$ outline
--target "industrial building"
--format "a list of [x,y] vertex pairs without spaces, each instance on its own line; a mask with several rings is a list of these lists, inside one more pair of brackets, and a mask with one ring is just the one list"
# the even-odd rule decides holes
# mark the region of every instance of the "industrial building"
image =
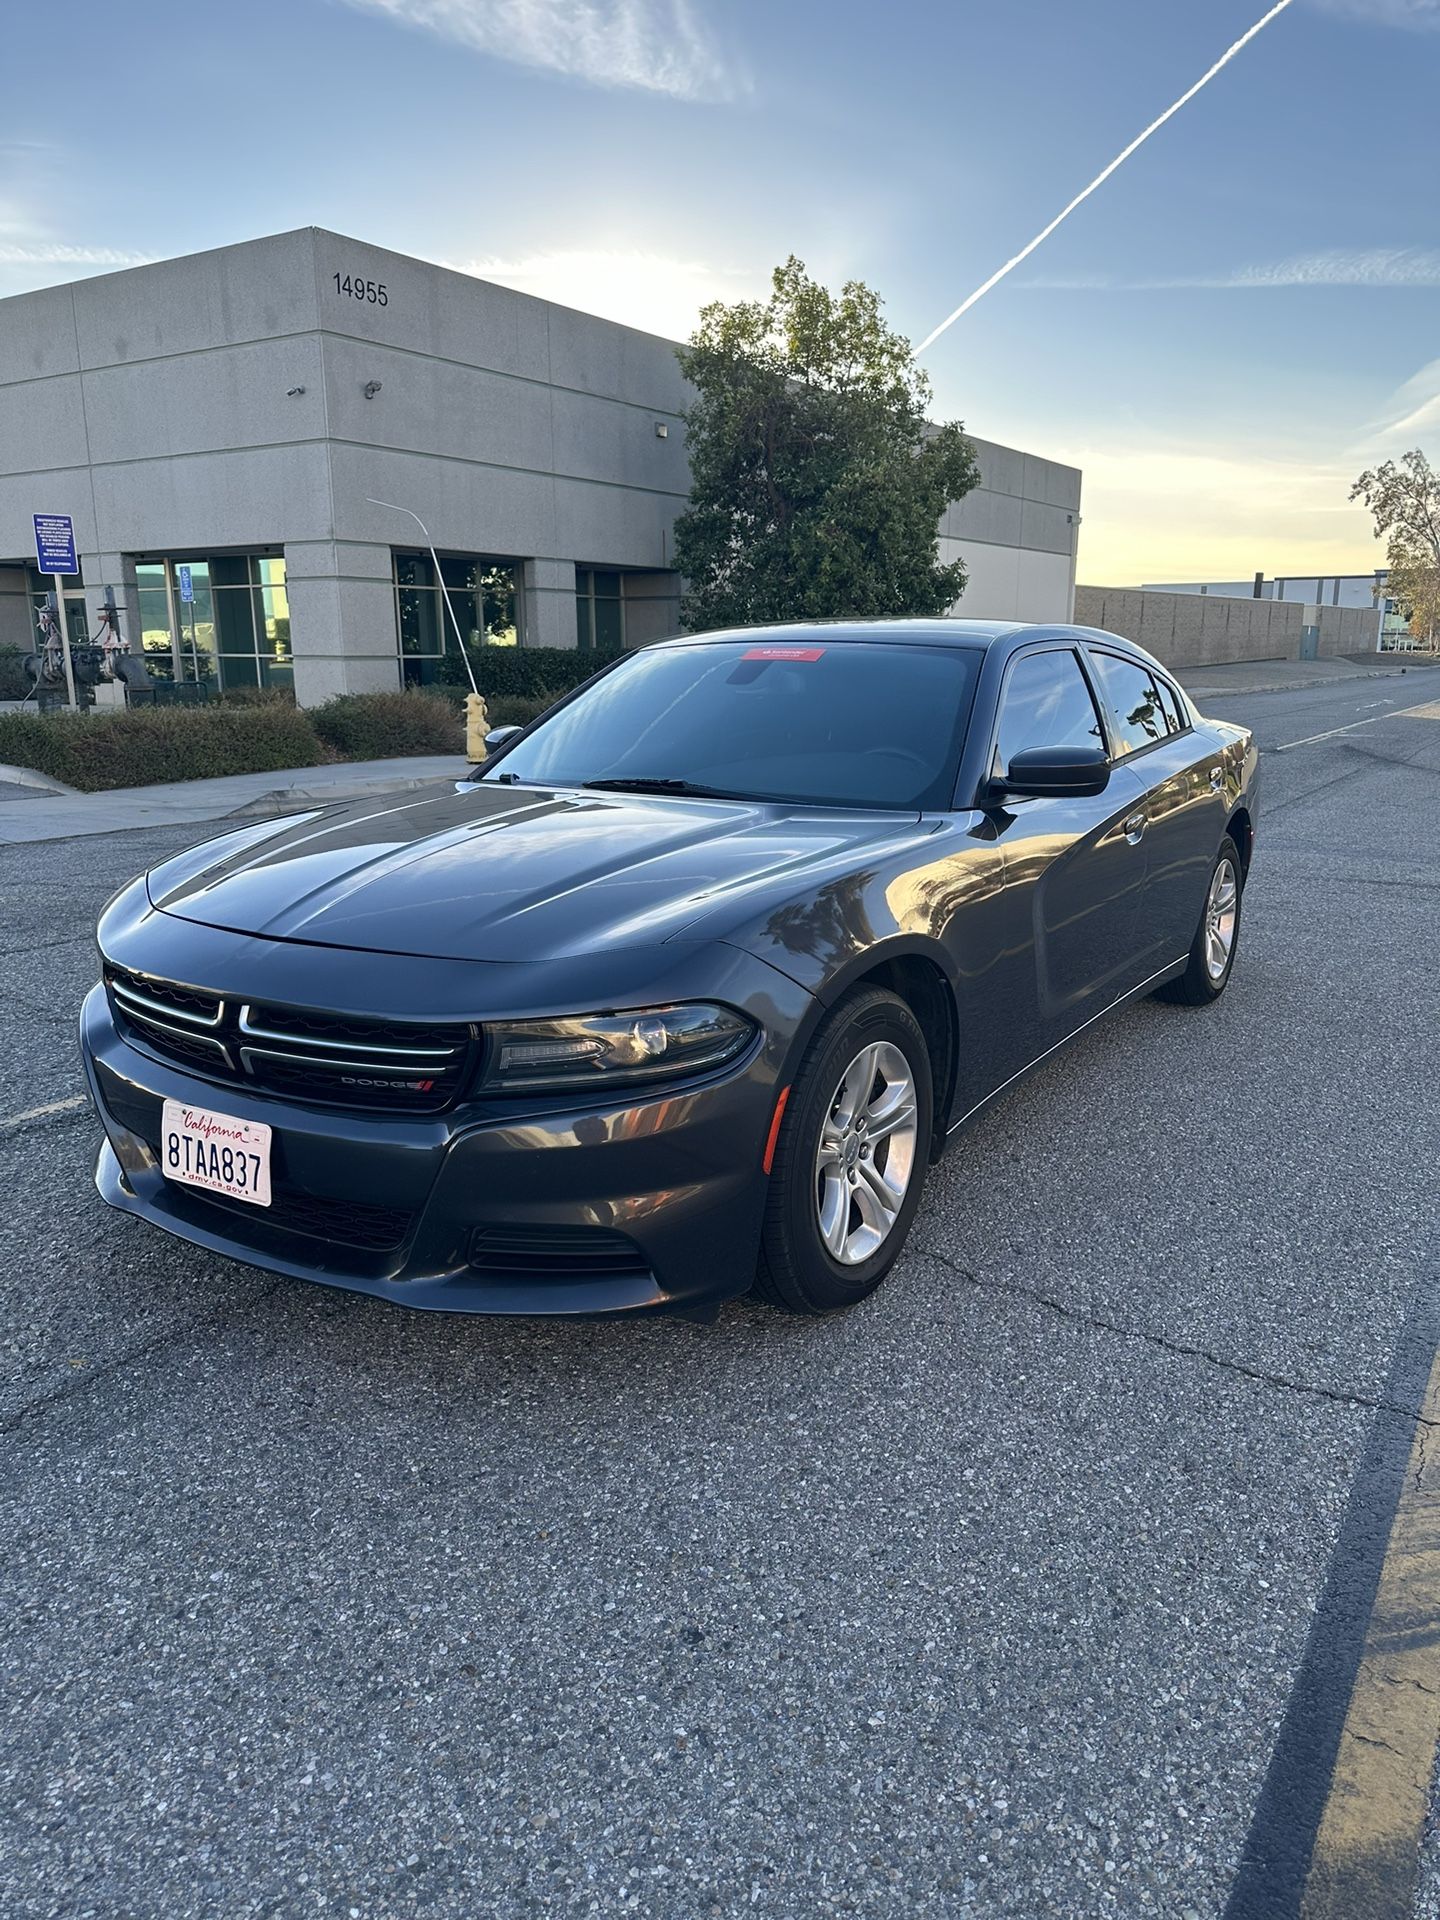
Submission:
[[[670,341],[319,229],[309,228],[0,300],[0,646],[29,646],[48,581],[35,571],[32,514],[72,516],[81,572],[63,584],[71,637],[95,633],[108,594],[131,646],[141,636],[161,671],[212,676],[223,686],[292,685],[301,703],[433,678],[447,626],[429,547],[434,544],[460,629],[476,642],[573,647],[636,645],[677,628],[680,582],[671,564],[672,527],[690,488],[681,411],[688,395]],[[982,482],[940,524],[942,558],[964,557],[971,581],[956,611],[979,616],[1064,620],[1072,614],[1081,473],[1038,456],[976,440]]]

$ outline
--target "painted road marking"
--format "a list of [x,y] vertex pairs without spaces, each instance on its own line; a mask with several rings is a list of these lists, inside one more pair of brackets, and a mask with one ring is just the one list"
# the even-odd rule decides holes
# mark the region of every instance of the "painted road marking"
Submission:
[[[1301,1905],[1301,1920],[1412,1920],[1420,1850],[1440,1732],[1440,1458],[1440,1432],[1422,1423],[1417,1428],[1390,1536]],[[1440,1356],[1436,1355],[1421,1408],[1421,1421],[1440,1421]]]
[[8,1131],[35,1120],[54,1114],[72,1110],[89,1105],[89,1096],[83,1094],[46,1104],[0,1119],[0,1131]]
[[1372,724],[1383,718],[1397,717],[1440,718],[1440,702],[1431,702],[1423,705],[1397,710],[1391,713],[1379,714],[1296,741],[1277,746],[1272,751],[1283,752],[1329,739]]
[[1225,1912],[1225,1920],[1412,1920],[1421,1837],[1440,1718],[1440,1701],[1420,1689],[1440,1685],[1435,1669],[1440,1626],[1440,1429],[1427,1423],[1440,1418],[1440,1292],[1423,1289],[1397,1339],[1390,1375],[1375,1412]]

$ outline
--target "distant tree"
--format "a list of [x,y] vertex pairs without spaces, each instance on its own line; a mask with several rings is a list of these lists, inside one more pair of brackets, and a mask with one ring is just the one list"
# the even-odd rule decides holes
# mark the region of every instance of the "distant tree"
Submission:
[[1440,477],[1419,448],[1405,453],[1399,462],[1388,461],[1359,475],[1349,497],[1363,499],[1374,518],[1376,538],[1386,538],[1389,570],[1387,593],[1398,601],[1416,635],[1434,647],[1440,627]]
[[810,278],[794,256],[775,271],[768,301],[707,305],[691,342],[677,352],[697,396],[685,415],[692,480],[690,504],[675,526],[674,563],[688,581],[681,612],[689,629],[800,618],[940,614],[958,598],[968,578],[963,563],[940,564],[937,534],[945,505],[966,495],[979,480],[974,451],[959,424],[929,425],[930,388],[905,339],[884,324],[879,297],[860,282],[848,282],[837,297]]

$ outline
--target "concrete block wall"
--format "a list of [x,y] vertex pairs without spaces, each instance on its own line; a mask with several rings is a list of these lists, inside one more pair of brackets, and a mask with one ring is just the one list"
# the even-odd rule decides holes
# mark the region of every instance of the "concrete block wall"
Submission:
[[1176,668],[1295,657],[1299,656],[1304,610],[1299,603],[1183,594],[1079,585],[1075,597],[1076,624],[1109,631],[1140,644],[1161,661]]
[[1381,616],[1376,608],[1324,606],[1311,610],[1299,602],[1081,585],[1076,588],[1074,618],[1078,624],[1111,632],[1142,645],[1159,660],[1177,668],[1301,657],[1302,631],[1312,612],[1319,629],[1317,657],[1370,652],[1376,648]]

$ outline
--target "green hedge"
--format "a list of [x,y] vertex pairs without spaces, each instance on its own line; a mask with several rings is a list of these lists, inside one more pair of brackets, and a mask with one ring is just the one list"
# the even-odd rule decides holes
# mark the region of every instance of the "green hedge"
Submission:
[[0,700],[16,700],[24,698],[30,689],[31,681],[23,666],[25,655],[20,649],[9,647],[0,647]]
[[222,775],[277,770],[319,764],[329,758],[307,714],[277,703],[242,709],[210,707],[143,707],[115,713],[0,714],[0,762],[29,767],[85,792]]
[[416,754],[461,753],[464,749],[464,732],[458,709],[448,700],[420,691],[341,695],[307,714],[319,739],[340,758],[366,759]]
[[[486,696],[556,697],[573,689],[617,656],[621,649],[591,650],[537,647],[527,648],[489,645],[467,648],[479,691]],[[469,683],[463,660],[452,646],[443,657],[440,671],[443,682],[468,688]]]

